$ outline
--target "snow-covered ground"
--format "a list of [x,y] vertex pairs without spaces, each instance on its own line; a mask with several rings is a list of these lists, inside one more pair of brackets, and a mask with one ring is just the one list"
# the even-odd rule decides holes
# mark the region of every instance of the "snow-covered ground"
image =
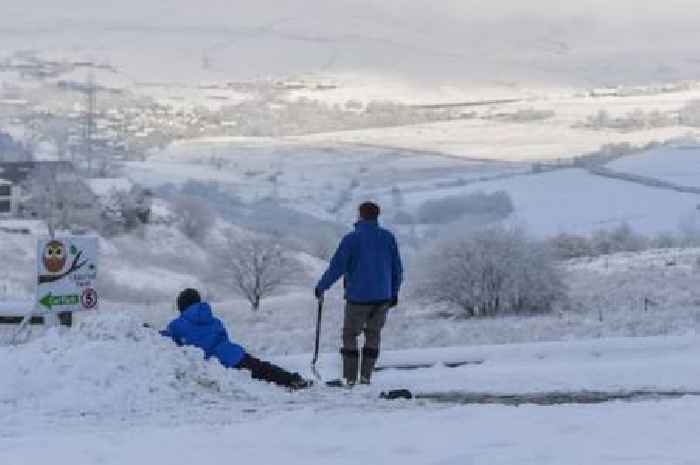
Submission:
[[[42,463],[53,456],[72,464],[170,463],[183,464],[198,460],[233,460],[237,457],[268,463],[355,463],[359,458],[386,463],[429,464],[497,463],[502,464],[616,464],[622,461],[643,464],[691,464],[700,452],[695,439],[700,401],[694,397],[664,400],[617,401],[601,405],[577,404],[546,406],[466,405],[437,403],[427,399],[389,401],[377,399],[381,390],[408,386],[415,394],[460,393],[524,394],[599,391],[613,394],[635,390],[700,391],[700,379],[694,367],[700,354],[700,345],[696,336],[622,339],[404,351],[385,353],[381,362],[455,360],[460,359],[483,360],[483,364],[458,368],[436,368],[404,372],[388,370],[377,374],[375,385],[349,391],[318,387],[295,394],[249,380],[243,374],[202,360],[197,349],[179,349],[131,319],[115,316],[89,317],[71,331],[49,333],[19,348],[0,347],[0,415],[3,419],[0,452],[4,463],[15,465]],[[297,356],[276,358],[276,363],[308,373],[309,353]],[[337,354],[325,354],[319,363],[326,378],[337,374]]]
[[685,147],[667,147],[650,150],[639,154],[626,157],[612,162],[608,166],[617,171],[643,176],[668,182],[679,186],[700,187],[700,147],[692,146]]
[[[644,5],[597,0],[574,5],[540,1],[519,9],[510,2],[414,2],[397,7],[398,2],[308,1],[303,10],[289,2],[170,2],[166,5],[126,0],[108,7],[83,0],[30,0],[4,5],[0,17],[0,66],[34,55],[49,61],[92,61],[106,66],[94,74],[98,84],[125,91],[127,96],[188,109],[199,105],[214,111],[266,92],[291,100],[305,98],[357,112],[370,102],[450,106],[453,121],[272,138],[254,137],[186,140],[149,153],[145,161],[120,164],[123,176],[163,197],[195,194],[219,215],[206,239],[188,239],[175,225],[166,200],[158,199],[158,223],[119,237],[100,238],[100,290],[103,303],[98,314],[77,314],[72,330],[35,328],[29,341],[16,347],[5,344],[14,328],[0,328],[0,465],[71,464],[239,463],[332,464],[358,463],[461,465],[602,465],[628,463],[647,465],[696,465],[699,461],[700,359],[700,249],[653,250],[569,261],[560,265],[569,296],[549,314],[466,320],[457,310],[423,302],[415,291],[411,257],[443,234],[459,234],[461,224],[393,223],[407,252],[407,285],[384,330],[382,364],[470,360],[476,363],[460,367],[378,372],[372,386],[337,390],[318,386],[297,394],[248,379],[246,374],[204,361],[198,349],[176,347],[142,323],[161,329],[174,315],[173,298],[184,287],[199,287],[236,340],[253,353],[309,376],[316,308],[311,289],[326,263],[302,247],[294,253],[304,264],[297,281],[264,301],[261,312],[252,312],[216,269],[212,246],[227,234],[276,230],[292,242],[324,231],[333,241],[352,224],[358,201],[373,199],[381,202],[387,222],[416,215],[426,202],[503,191],[511,196],[515,212],[507,219],[541,238],[565,232],[584,234],[625,223],[647,235],[698,227],[700,198],[667,185],[700,187],[699,148],[667,145],[612,161],[606,168],[667,183],[656,187],[567,166],[574,157],[598,151],[608,143],[636,146],[697,135],[697,128],[682,125],[678,110],[700,97],[696,52],[698,7],[689,0]],[[0,302],[25,302],[33,294],[35,241],[10,222],[0,234]],[[326,379],[338,377],[342,301],[339,288],[328,293],[322,324],[320,369]],[[51,107],[58,79],[84,81],[86,72],[80,67],[61,77],[32,81],[15,72],[0,72],[0,86],[11,102],[17,89]],[[554,396],[621,395],[637,391],[648,394],[638,399],[597,404],[531,405],[526,400]],[[603,109],[612,121],[634,112],[665,127],[594,129],[586,122]],[[392,402],[379,399],[380,391],[409,387],[419,398]],[[532,169],[540,160],[560,168],[548,173]],[[677,394],[677,398],[653,397],[658,390]],[[493,404],[469,403],[488,395]],[[27,135],[15,124],[10,133]]]
[[313,409],[278,412],[262,419],[244,415],[235,417],[226,424],[218,424],[147,428],[141,427],[92,431],[87,427],[74,427],[45,434],[36,432],[23,439],[7,437],[0,440],[3,456],[10,464],[24,465],[42,463],[59,458],[67,463],[118,465],[129,463],[136,465],[156,463],[187,464],[204,460],[226,461],[241,460],[261,463],[312,464],[354,464],[359,461],[424,465],[456,465],[488,463],[502,465],[609,465],[627,463],[638,465],[693,464],[700,451],[696,438],[698,402],[695,398],[663,402],[585,406],[549,407],[524,406],[519,408],[490,406],[476,407],[383,409],[375,410],[365,406],[354,411],[317,412]]
[[[612,130],[593,130],[574,126],[582,123],[602,109],[623,113],[637,107],[652,110],[664,108],[669,104],[659,105],[657,99],[643,98],[620,98],[601,99],[587,98],[545,99],[517,104],[494,105],[478,114],[512,114],[520,110],[534,109],[555,111],[555,117],[541,121],[509,122],[497,119],[470,119],[388,128],[377,128],[300,136],[296,139],[307,143],[326,144],[330,143],[369,144],[400,149],[431,151],[462,158],[502,161],[536,161],[566,159],[596,151],[603,145],[625,143],[640,146],[656,141],[662,141],[694,132],[693,128],[676,126],[627,132]],[[675,111],[690,99],[698,97],[696,92],[676,97]]]

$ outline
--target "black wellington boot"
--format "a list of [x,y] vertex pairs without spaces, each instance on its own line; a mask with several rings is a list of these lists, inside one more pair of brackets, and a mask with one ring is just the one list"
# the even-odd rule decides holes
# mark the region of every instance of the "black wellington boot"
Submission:
[[341,349],[341,353],[343,358],[343,377],[349,386],[355,385],[357,381],[359,366],[359,351],[355,350]]
[[360,384],[370,384],[375,365],[379,354],[378,350],[372,348],[364,347],[362,353],[362,359],[360,375]]

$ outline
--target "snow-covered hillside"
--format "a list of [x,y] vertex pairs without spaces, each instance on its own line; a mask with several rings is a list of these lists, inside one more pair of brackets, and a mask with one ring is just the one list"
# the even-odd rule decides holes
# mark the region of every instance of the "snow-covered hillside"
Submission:
[[[582,169],[565,169],[533,174],[531,164],[509,162],[488,162],[445,157],[438,153],[336,143],[310,145],[295,142],[245,138],[238,139],[197,140],[178,144],[144,162],[132,162],[125,165],[125,174],[143,184],[156,189],[170,183],[181,186],[189,181],[218,183],[234,194],[231,203],[237,199],[251,202],[272,198],[295,211],[348,225],[353,221],[355,204],[366,199],[378,200],[385,209],[385,220],[389,221],[400,211],[414,213],[426,201],[475,193],[505,191],[511,196],[515,209],[511,219],[539,236],[550,236],[563,232],[586,233],[627,223],[636,230],[651,235],[678,230],[680,222],[696,215],[700,200],[696,194],[685,193],[592,174]],[[614,163],[633,163],[637,156],[623,159]],[[680,149],[664,148],[669,153],[686,152]],[[679,169],[687,169],[679,162]]]
[[[384,333],[384,346],[388,349],[401,349],[566,340],[628,336],[687,335],[700,331],[700,289],[695,284],[699,275],[700,250],[696,249],[670,249],[605,256],[594,259],[581,259],[564,263],[564,273],[569,299],[559,304],[553,313],[525,318],[515,316],[493,319],[464,319],[457,310],[425,303],[412,294],[410,281],[398,308],[392,311]],[[141,236],[100,241],[102,253],[100,279],[104,300],[103,311],[110,314],[127,315],[161,329],[174,315],[173,302],[178,291],[186,287],[198,287],[212,301],[215,311],[227,324],[232,337],[256,353],[275,355],[306,353],[312,349],[316,306],[311,290],[325,263],[310,257],[306,258],[307,274],[297,285],[287,287],[276,295],[265,300],[261,312],[252,312],[248,303],[234,294],[224,281],[211,281],[210,255],[181,235],[156,228]],[[2,300],[23,300],[31,297],[34,245],[31,238],[0,234],[2,251],[7,256],[21,257],[0,273]],[[343,304],[339,287],[328,295],[322,325],[321,348],[333,354],[338,348]],[[0,336],[10,337],[6,327]]]

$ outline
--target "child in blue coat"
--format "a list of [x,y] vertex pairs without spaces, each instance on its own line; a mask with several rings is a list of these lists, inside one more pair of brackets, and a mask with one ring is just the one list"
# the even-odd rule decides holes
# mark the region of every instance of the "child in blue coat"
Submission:
[[311,386],[312,382],[304,379],[297,373],[291,373],[277,366],[259,359],[247,353],[243,347],[230,341],[226,329],[221,321],[213,315],[210,305],[202,301],[199,292],[194,289],[184,289],[177,298],[177,307],[180,312],[180,316],[169,323],[167,327],[161,334],[172,339],[178,346],[194,346],[203,350],[206,359],[214,357],[224,366],[228,368],[245,369],[250,370],[252,378],[267,381],[293,389],[301,389]]

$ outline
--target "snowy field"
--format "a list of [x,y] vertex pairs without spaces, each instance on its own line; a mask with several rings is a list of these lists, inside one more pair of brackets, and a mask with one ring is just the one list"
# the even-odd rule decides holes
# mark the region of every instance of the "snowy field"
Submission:
[[[479,191],[490,192],[503,190],[510,194],[515,205],[515,220],[537,235],[549,236],[564,232],[588,233],[595,230],[613,227],[623,223],[631,225],[634,229],[647,234],[676,230],[682,217],[694,214],[699,199],[697,195],[672,192],[596,176],[579,169],[569,169],[542,174],[485,182],[463,188],[437,189],[421,194],[420,199],[441,197],[458,193]],[[406,198],[411,203],[413,194],[409,193]]]
[[[511,219],[538,236],[549,236],[564,232],[586,233],[627,223],[635,230],[650,235],[677,230],[681,221],[697,214],[698,196],[597,176],[580,169],[565,169],[532,175],[530,165],[516,162],[489,162],[457,159],[436,154],[362,145],[333,143],[317,146],[272,140],[245,139],[194,140],[175,145],[145,162],[132,162],[125,165],[124,173],[139,183],[155,188],[170,184],[181,185],[189,181],[219,183],[239,198],[250,202],[268,198],[276,198],[291,209],[343,224],[351,224],[355,204],[368,198],[377,200],[384,205],[387,219],[400,210],[414,213],[425,201],[480,192],[506,191],[511,196],[515,209]],[[397,189],[401,192],[401,204],[397,205],[391,193]],[[631,156],[615,163],[636,163],[637,156]],[[684,171],[688,168],[681,160],[677,166]],[[674,155],[686,151],[669,149]],[[220,167],[214,164],[213,159],[222,160]],[[692,154],[683,159],[690,163]]]
[[[625,143],[640,146],[656,141],[662,141],[685,135],[695,129],[680,126],[625,132],[609,130],[593,130],[572,126],[585,122],[587,117],[595,115],[599,110],[604,109],[622,113],[636,107],[652,111],[666,105],[659,105],[657,99],[641,98],[622,98],[600,99],[585,98],[571,99],[549,99],[545,95],[541,100],[529,101],[523,104],[497,105],[487,109],[485,113],[510,113],[530,109],[543,110],[556,109],[558,116],[540,121],[518,122],[506,122],[499,120],[471,119],[392,128],[372,129],[316,134],[297,138],[307,143],[323,143],[369,144],[400,149],[431,151],[462,158],[501,161],[539,161],[567,159],[597,151],[602,145]],[[697,98],[697,93],[676,95],[676,110],[691,98]]]
[[635,155],[616,160],[608,165],[612,169],[625,173],[629,173],[669,182],[679,186],[694,187],[700,187],[700,148],[692,145],[687,147],[675,148],[671,147],[651,150]]

